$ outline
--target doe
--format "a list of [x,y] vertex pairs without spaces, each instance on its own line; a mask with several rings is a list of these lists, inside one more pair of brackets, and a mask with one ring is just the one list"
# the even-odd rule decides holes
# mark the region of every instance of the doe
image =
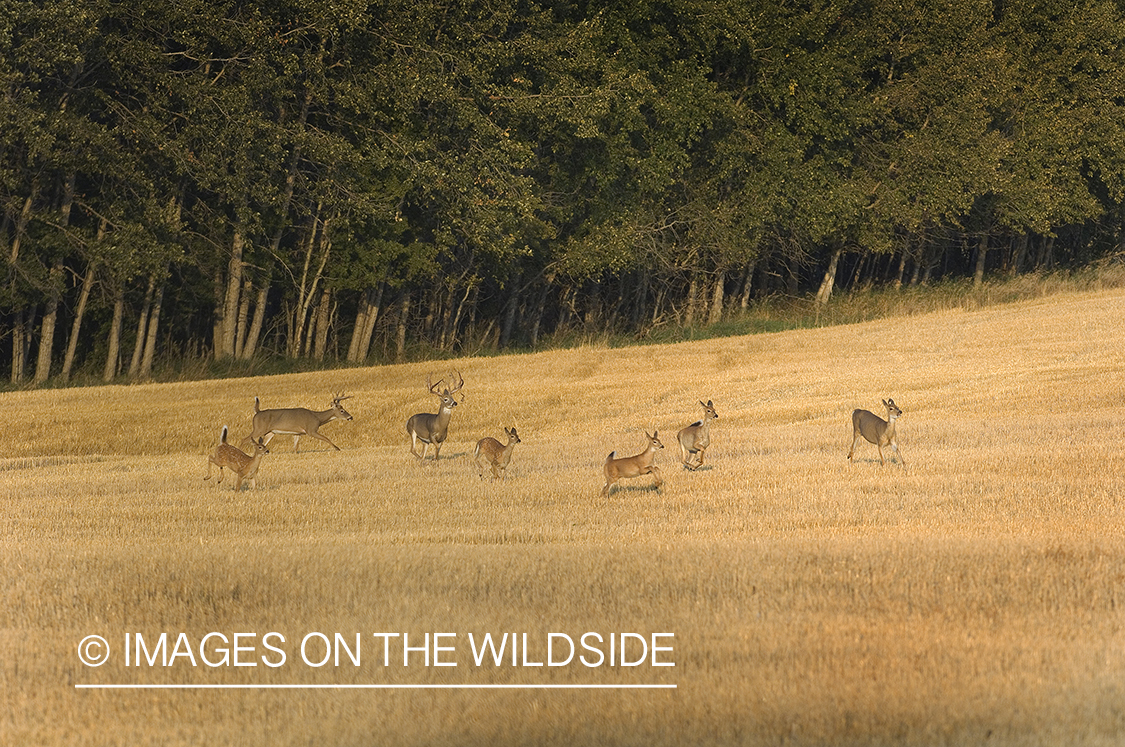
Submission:
[[904,413],[894,402],[892,398],[881,401],[887,412],[887,421],[869,411],[857,408],[852,414],[853,434],[852,444],[847,457],[851,461],[856,446],[862,438],[876,445],[880,456],[881,465],[886,465],[881,447],[889,445],[897,453],[902,466],[906,466],[905,461],[896,443],[896,420]]
[[612,485],[620,479],[636,477],[647,474],[653,474],[655,478],[654,487],[658,488],[664,483],[660,470],[653,464],[656,450],[665,448],[658,438],[657,430],[650,436],[646,430],[645,434],[649,441],[647,448],[639,454],[629,457],[615,458],[615,451],[610,453],[605,461],[604,470],[606,482],[601,493],[602,497],[608,497]]
[[235,491],[240,490],[244,479],[249,480],[251,489],[256,489],[256,475],[263,456],[270,453],[261,437],[253,443],[254,451],[252,456],[227,443],[228,428],[225,424],[222,429],[221,441],[213,455],[208,460],[208,474],[202,479],[210,480],[212,464],[219,467],[219,477],[216,484],[222,483],[225,468],[229,468],[236,476]]
[[[709,433],[711,421],[719,418],[711,400],[706,403],[700,402],[704,409],[704,417],[679,431],[677,435],[681,450],[683,466],[688,469],[695,470],[702,466],[704,459],[704,452],[709,445]],[[692,464],[692,457],[698,453],[698,464]]]
[[474,459],[476,460],[480,476],[483,480],[486,466],[490,466],[494,479],[503,479],[503,474],[510,462],[515,443],[522,443],[514,426],[510,429],[506,428],[504,430],[508,438],[507,444],[503,445],[497,440],[491,437],[482,438],[477,444],[474,450]]

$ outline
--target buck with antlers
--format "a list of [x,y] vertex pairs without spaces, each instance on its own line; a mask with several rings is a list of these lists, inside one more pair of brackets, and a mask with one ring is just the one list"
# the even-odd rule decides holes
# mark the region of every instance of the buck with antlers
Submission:
[[240,444],[244,445],[264,437],[264,443],[268,445],[274,435],[292,435],[294,439],[294,450],[297,451],[300,437],[307,435],[326,442],[334,448],[340,450],[329,438],[319,432],[319,428],[329,422],[337,419],[349,421],[353,419],[340,403],[349,398],[339,394],[333,400],[332,407],[323,411],[312,411],[304,408],[260,409],[259,397],[255,397],[255,411],[252,431]]
[[256,488],[256,476],[262,457],[270,452],[261,438],[254,442],[252,456],[227,443],[228,428],[225,424],[222,429],[221,441],[214,454],[208,460],[208,474],[202,479],[209,480],[211,476],[212,465],[219,467],[219,478],[217,484],[222,482],[224,474],[224,468],[229,468],[236,476],[235,491],[240,490],[243,479],[248,479],[252,490]]
[[[412,440],[411,453],[423,461],[431,443],[435,449],[434,460],[438,459],[441,446],[446,439],[453,406],[458,405],[454,395],[460,391],[464,383],[463,378],[457,373],[458,383],[451,389],[447,387],[438,392],[437,388],[443,383],[444,379],[439,380],[436,384],[431,384],[429,375],[427,379],[427,386],[430,392],[441,399],[439,413],[421,413],[411,416],[406,423],[406,429]],[[416,445],[420,441],[424,444],[423,452],[420,456],[416,450]]]
[[890,445],[898,456],[901,464],[905,467],[905,462],[895,440],[896,436],[895,422],[902,414],[902,410],[894,403],[893,398],[881,401],[887,412],[887,421],[869,411],[861,409],[855,409],[852,415],[853,431],[853,442],[848,454],[849,461],[851,460],[856,446],[862,438],[876,445],[879,452],[881,464],[885,464],[882,447]]
[[[704,452],[709,445],[709,433],[711,421],[719,418],[711,400],[706,403],[700,402],[704,409],[704,417],[679,431],[677,435],[681,450],[683,466],[691,470],[695,470],[702,466],[704,459]],[[690,463],[694,454],[698,454],[698,465]]]
[[623,458],[615,458],[615,452],[611,452],[607,457],[604,467],[606,482],[601,494],[604,498],[608,496],[612,485],[619,479],[636,477],[647,474],[653,474],[655,478],[654,487],[658,488],[664,483],[660,470],[654,465],[655,453],[657,449],[663,449],[664,445],[659,441],[657,430],[651,435],[645,433],[650,442],[644,452],[637,455]]
[[486,466],[491,468],[494,479],[503,479],[503,474],[510,462],[515,443],[521,442],[515,427],[503,429],[508,438],[508,445],[503,445],[497,440],[491,437],[485,437],[478,442],[474,450],[474,459],[476,460],[480,476],[483,480]]

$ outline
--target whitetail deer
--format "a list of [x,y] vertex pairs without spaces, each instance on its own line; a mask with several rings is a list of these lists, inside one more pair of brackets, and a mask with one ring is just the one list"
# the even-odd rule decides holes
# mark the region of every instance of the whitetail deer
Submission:
[[274,435],[292,435],[294,439],[294,450],[297,451],[300,437],[305,435],[314,437],[327,443],[335,449],[340,450],[330,439],[319,432],[318,428],[335,419],[350,421],[354,418],[342,407],[341,402],[349,398],[339,394],[333,400],[332,407],[323,411],[312,411],[304,408],[260,409],[259,397],[255,397],[253,424],[252,431],[240,444],[242,446],[264,437],[264,443],[268,445]]
[[508,445],[503,445],[497,440],[491,437],[485,437],[478,442],[474,450],[474,459],[476,460],[480,476],[483,480],[486,466],[490,466],[494,479],[503,479],[503,474],[510,462],[514,445],[521,442],[515,427],[503,429],[508,438]]
[[[431,443],[435,449],[434,459],[437,461],[442,443],[446,440],[453,407],[458,406],[454,395],[460,391],[464,383],[463,378],[457,372],[458,382],[452,390],[447,387],[440,392],[436,390],[445,380],[440,380],[435,384],[430,384],[430,376],[427,377],[427,386],[430,392],[441,399],[439,413],[421,413],[411,416],[406,423],[406,429],[412,440],[411,453],[423,461]],[[420,456],[416,450],[416,444],[420,441],[424,444],[423,452]]]
[[[719,418],[711,400],[706,403],[700,402],[704,409],[704,417],[679,431],[677,435],[681,450],[683,466],[691,470],[695,470],[702,466],[704,459],[704,452],[709,445],[709,433],[711,421]],[[693,465],[690,457],[698,453],[698,464]]]
[[664,483],[660,470],[654,465],[655,453],[657,449],[663,449],[664,445],[659,441],[657,430],[651,435],[645,434],[649,441],[647,448],[641,453],[634,456],[622,458],[615,458],[615,452],[611,452],[607,457],[604,467],[606,482],[601,494],[604,498],[608,496],[612,485],[619,479],[636,477],[647,474],[653,474],[655,478],[654,487],[658,488]]
[[245,453],[241,450],[227,443],[228,427],[224,425],[222,431],[220,443],[213,455],[209,457],[208,466],[208,473],[204,480],[209,480],[211,476],[212,465],[219,466],[219,477],[217,484],[223,482],[224,468],[229,468],[236,476],[235,491],[240,490],[244,479],[248,479],[252,490],[256,488],[256,476],[262,457],[270,452],[261,438],[253,443],[253,456]]
[[869,411],[857,408],[852,414],[853,434],[852,445],[847,457],[851,461],[856,446],[862,437],[878,447],[881,464],[885,465],[882,447],[888,445],[897,453],[901,464],[905,467],[905,462],[895,440],[896,435],[895,422],[903,413],[901,409],[894,403],[893,398],[881,401],[887,412],[887,421]]

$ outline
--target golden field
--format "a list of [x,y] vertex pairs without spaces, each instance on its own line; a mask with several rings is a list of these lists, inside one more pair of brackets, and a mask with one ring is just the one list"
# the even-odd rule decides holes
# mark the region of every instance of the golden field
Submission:
[[[8,431],[0,467],[0,743],[16,745],[835,744],[1120,744],[1125,738],[1125,291],[1071,293],[982,310],[954,310],[839,327],[625,349],[591,348],[452,362],[467,382],[439,462],[420,463],[410,455],[405,419],[437,404],[423,384],[439,363],[192,383],[20,392],[0,395]],[[528,633],[530,662],[542,662],[547,634],[672,633],[671,667],[475,665],[466,637]],[[314,439],[275,438],[252,492],[201,480],[224,423],[237,441],[249,432],[252,406],[325,408],[340,390],[355,420],[323,426],[342,452]],[[254,667],[123,664],[125,634],[199,641],[210,632],[252,634]],[[105,684],[677,685],[675,689],[81,689],[74,685]],[[848,464],[852,409],[875,410],[886,396],[902,406],[898,441],[907,464],[880,464],[874,445],[863,443]],[[667,483],[657,492],[650,476],[619,482],[607,500],[600,497],[604,456],[637,453],[654,427],[666,447],[656,458]],[[385,632],[457,635],[448,668],[382,658]],[[470,459],[474,442],[514,424],[522,437],[503,483],[480,480]],[[719,415],[703,470],[679,470],[675,431],[701,416],[698,400],[713,399]],[[308,666],[299,659],[299,641],[313,631],[362,638],[362,664]],[[114,654],[96,669],[79,662],[78,643],[89,634],[103,635]],[[285,665],[266,666],[261,641],[270,630],[285,635]]]

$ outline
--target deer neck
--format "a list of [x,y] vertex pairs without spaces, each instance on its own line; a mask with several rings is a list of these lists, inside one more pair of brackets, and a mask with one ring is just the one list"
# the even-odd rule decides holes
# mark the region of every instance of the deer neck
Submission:
[[882,429],[885,438],[889,440],[895,435],[895,424],[898,417],[889,413],[888,414],[888,420],[883,423]]
[[435,426],[437,431],[444,431],[447,427],[451,419],[452,413],[452,406],[447,406],[442,404],[436,417]]

